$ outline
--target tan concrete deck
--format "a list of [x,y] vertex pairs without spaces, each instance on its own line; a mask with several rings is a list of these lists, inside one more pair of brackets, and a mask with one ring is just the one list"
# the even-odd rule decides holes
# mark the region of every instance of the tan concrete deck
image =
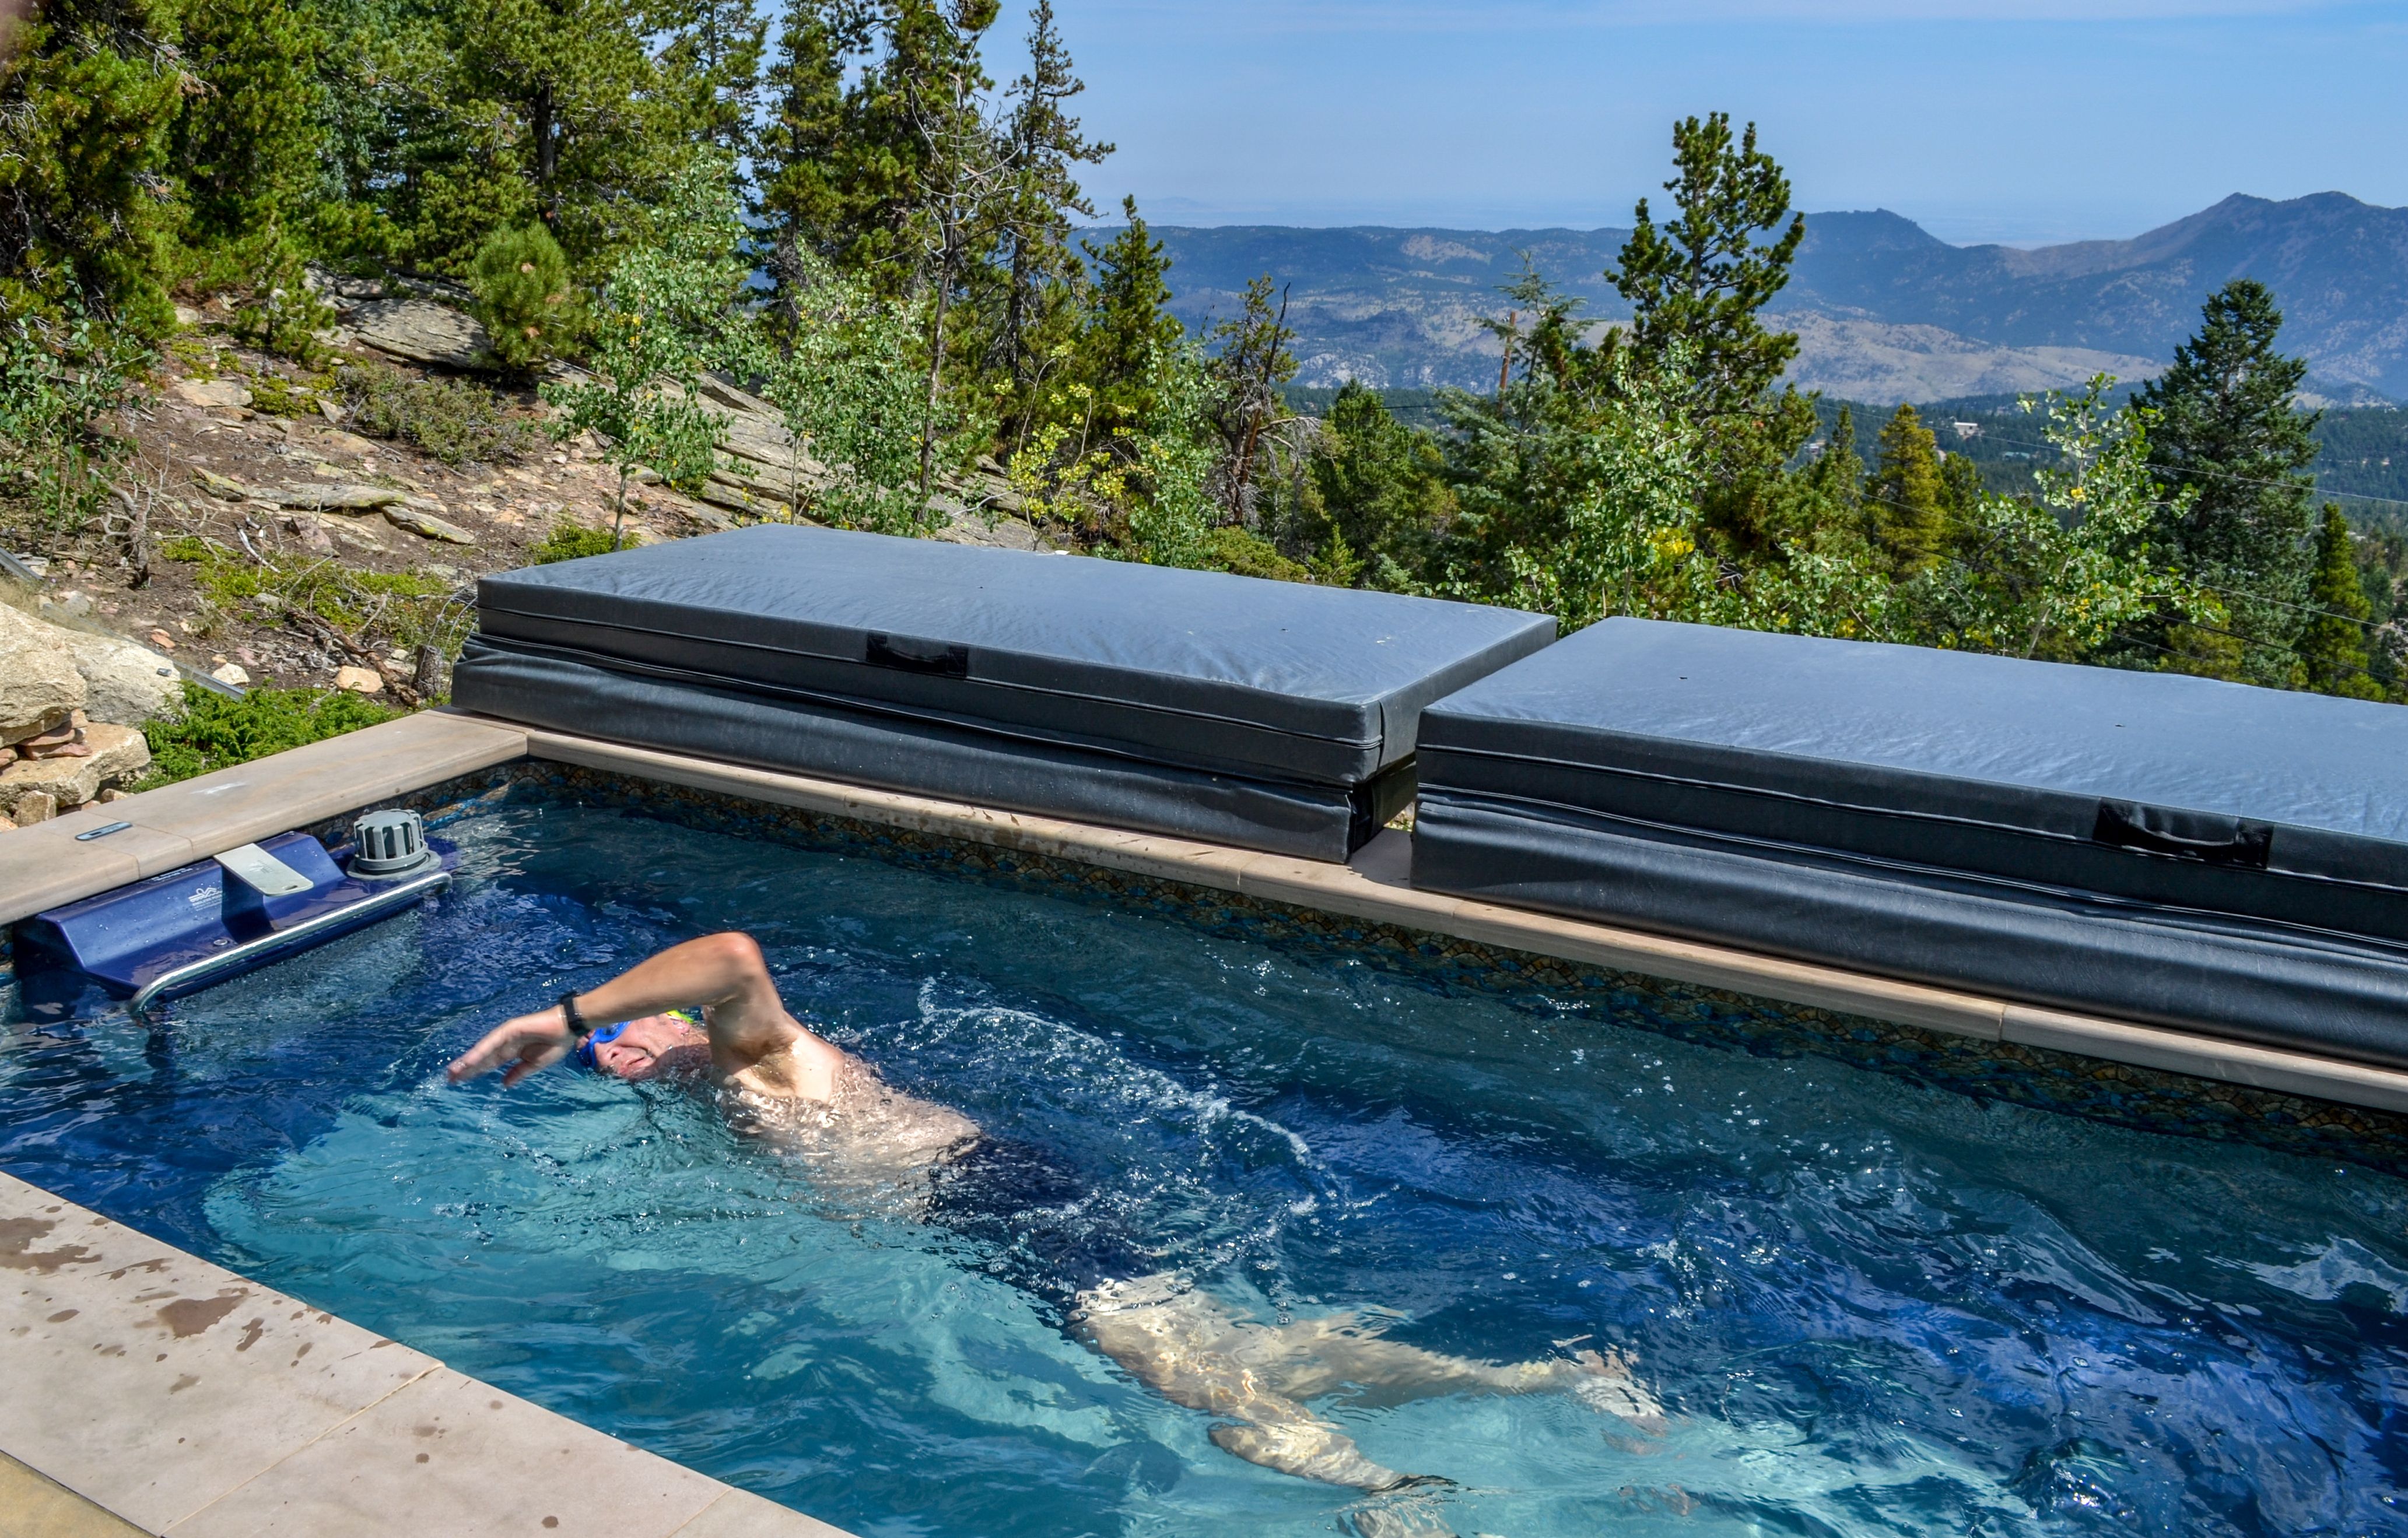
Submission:
[[196,1538],[282,1533],[303,1538],[546,1533],[633,1538],[844,1538],[839,1531],[637,1449],[7,1175],[0,1175],[0,1445],[19,1469],[0,1468],[0,1532],[108,1535],[133,1531]]

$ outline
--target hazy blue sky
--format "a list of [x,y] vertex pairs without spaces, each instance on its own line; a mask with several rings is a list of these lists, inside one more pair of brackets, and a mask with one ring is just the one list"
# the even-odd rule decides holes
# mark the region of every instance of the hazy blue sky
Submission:
[[[2382,4],[2280,0],[1055,0],[1088,91],[1079,103],[1089,129],[1120,150],[1085,178],[1101,208],[1131,191],[1157,221],[1589,226],[1626,222],[1631,201],[1665,178],[1671,120],[1718,107],[1756,121],[1807,210],[1889,206],[1952,240],[2040,241],[2132,235],[2239,191],[2277,198],[2335,189],[2378,204],[2408,204],[2408,0]],[[994,58],[999,78],[1016,71],[1008,45]],[[1019,27],[1016,5],[997,28],[999,45]]]

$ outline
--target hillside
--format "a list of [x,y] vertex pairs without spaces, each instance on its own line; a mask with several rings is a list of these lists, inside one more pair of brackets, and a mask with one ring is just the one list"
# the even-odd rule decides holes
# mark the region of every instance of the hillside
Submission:
[[[2243,195],[2130,240],[2085,242],[2029,250],[2000,246],[1952,247],[1889,211],[1812,213],[1791,285],[1771,306],[1800,332],[1799,384],[1877,405],[2069,385],[2101,370],[2130,379],[2154,372],[2194,327],[2202,299],[2232,276],[2254,276],[2270,284],[2286,311],[2286,346],[2310,359],[2316,397],[2339,405],[2408,398],[2408,213],[2329,192],[2279,203]],[[1498,346],[1476,323],[1503,307],[1497,290],[1521,271],[1521,253],[1607,322],[1628,312],[1602,278],[1627,231],[1254,228],[1157,228],[1172,260],[1173,309],[1193,328],[1235,312],[1246,281],[1268,271],[1288,285],[1301,385],[1330,386],[1353,377],[1387,388],[1494,384]]]

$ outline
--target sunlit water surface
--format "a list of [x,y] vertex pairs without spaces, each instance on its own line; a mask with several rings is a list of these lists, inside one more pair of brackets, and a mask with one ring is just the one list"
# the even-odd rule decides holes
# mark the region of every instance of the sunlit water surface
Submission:
[[44,1032],[13,1025],[0,1052],[0,1166],[609,1432],[867,1535],[1311,1534],[1359,1518],[1363,1497],[1244,1464],[1210,1443],[1211,1417],[1166,1403],[1065,1334],[1043,1303],[984,1274],[975,1244],[841,1201],[794,1158],[732,1132],[704,1097],[555,1071],[517,1090],[444,1088],[441,1065],[491,1024],[689,935],[740,926],[761,939],[792,1007],[902,1087],[1050,1150],[1093,1183],[1098,1214],[1259,1319],[1384,1310],[1398,1339],[1498,1361],[1546,1357],[1578,1336],[1627,1350],[1671,1418],[1650,1437],[1563,1394],[1321,1408],[1383,1464],[1455,1482],[1417,1498],[1412,1520],[1468,1534],[2408,1533],[2397,1494],[2408,1467],[2408,1184],[2363,1170],[1999,1106],[1811,1059],[1770,1060],[1668,1041],[1586,1009],[1444,994],[1341,957],[1200,934],[1167,918],[595,812],[522,806],[461,823],[465,879],[442,904],[182,1004],[155,1037],[115,1013]]

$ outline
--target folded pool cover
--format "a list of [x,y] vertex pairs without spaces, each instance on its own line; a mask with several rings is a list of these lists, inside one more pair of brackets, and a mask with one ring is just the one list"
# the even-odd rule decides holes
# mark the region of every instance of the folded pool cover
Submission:
[[1614,619],[1433,704],[1423,715],[1413,885],[2005,997],[2408,1065],[2408,709],[2197,679],[1926,649]]
[[799,526],[767,525],[483,578],[479,629],[454,676],[455,703],[495,717],[633,744],[986,805],[1325,859],[1341,859],[1411,800],[1416,719],[1423,705],[1549,643],[1555,628],[1546,616],[1402,596]]

